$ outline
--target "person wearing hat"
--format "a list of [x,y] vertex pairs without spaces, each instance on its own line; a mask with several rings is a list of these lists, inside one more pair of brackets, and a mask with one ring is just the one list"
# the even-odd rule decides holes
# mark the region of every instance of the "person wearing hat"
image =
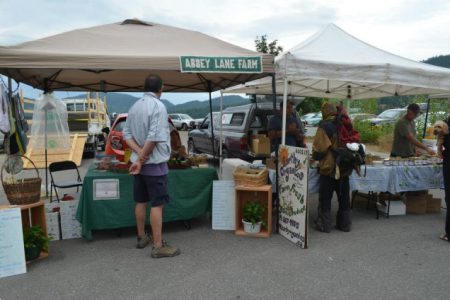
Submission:
[[394,130],[394,136],[391,154],[392,157],[400,157],[405,158],[415,156],[416,152],[416,149],[421,149],[425,150],[428,154],[433,155],[437,154],[433,150],[417,140],[416,135],[416,129],[414,121],[420,113],[420,109],[419,105],[413,103],[408,105],[406,114],[396,122]]
[[[305,132],[302,122],[298,118],[294,109],[294,103],[288,99],[286,109],[286,133],[285,144],[289,146],[306,147],[304,142]],[[268,125],[268,136],[271,140],[271,151],[278,151],[278,148],[281,143],[282,139],[282,121],[283,103],[281,100],[280,105],[280,109],[277,114],[270,119]]]
[[337,118],[338,112],[335,104],[326,102],[322,106],[322,120],[319,124],[312,146],[313,151],[312,156],[314,160],[319,161],[319,195],[318,216],[315,222],[315,229],[321,232],[329,233],[332,229],[331,202],[334,192],[336,192],[339,206],[336,217],[336,228],[344,232],[350,232],[352,223],[351,218],[350,195],[349,176],[339,176],[335,154],[335,150],[339,147],[339,126]]

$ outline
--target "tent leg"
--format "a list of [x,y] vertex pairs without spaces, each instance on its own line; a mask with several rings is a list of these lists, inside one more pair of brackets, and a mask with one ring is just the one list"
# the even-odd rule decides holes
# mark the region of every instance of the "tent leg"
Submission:
[[222,163],[223,159],[222,155],[223,151],[222,147],[223,135],[222,121],[223,109],[223,90],[221,90],[220,93],[220,129],[219,148],[219,178],[222,179]]
[[45,175],[46,193],[46,198],[48,198],[48,166],[47,141],[47,114],[48,110],[46,108],[45,111],[45,148]]
[[209,81],[207,82],[209,94],[210,118],[211,134],[212,149],[213,157],[214,161],[215,159],[215,145],[214,128],[214,122],[212,109],[212,105],[211,90],[212,90],[211,85],[211,81]]
[[[280,215],[279,210],[279,199],[278,188],[279,184],[278,179],[278,151],[275,151],[275,162],[276,170],[275,174],[276,190],[272,191],[275,197],[274,196],[275,201],[275,205],[276,217],[275,216],[276,222],[276,233],[279,233],[279,219]],[[276,92],[276,81],[275,74],[272,74],[272,97],[273,103],[274,115],[277,113],[277,109],[276,105],[277,103]]]
[[430,97],[428,97],[427,104],[427,108],[426,112],[424,125],[423,134],[422,138],[425,138],[426,134],[427,124],[428,120],[428,116],[430,107]]

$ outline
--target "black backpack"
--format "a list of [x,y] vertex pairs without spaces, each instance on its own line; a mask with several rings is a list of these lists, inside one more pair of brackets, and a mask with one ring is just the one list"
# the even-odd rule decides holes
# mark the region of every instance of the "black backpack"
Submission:
[[[365,153],[362,145],[359,145],[358,151],[353,151],[345,147],[340,147],[333,149],[333,153],[335,158],[336,164],[339,168],[341,177],[350,176],[354,169],[360,177],[361,175],[361,165],[365,165]],[[366,169],[365,167],[364,178],[366,175]]]

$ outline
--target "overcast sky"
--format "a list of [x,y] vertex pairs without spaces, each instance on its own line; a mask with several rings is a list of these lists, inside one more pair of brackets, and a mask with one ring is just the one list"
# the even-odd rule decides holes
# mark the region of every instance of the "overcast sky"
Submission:
[[[416,60],[421,60],[438,55],[450,54],[450,1],[444,0],[380,0],[376,1],[354,0],[260,0],[256,1],[234,0],[190,0],[156,0],[90,0],[81,1],[67,0],[0,0],[0,45],[11,45],[43,37],[74,29],[121,21],[128,18],[138,18],[150,21],[199,31],[249,49],[254,49],[254,40],[257,35],[268,34],[269,40],[278,39],[280,45],[288,50],[331,22],[365,42],[393,53]],[[207,94],[181,95],[169,95],[164,96],[174,103],[178,103],[193,99],[207,99]]]

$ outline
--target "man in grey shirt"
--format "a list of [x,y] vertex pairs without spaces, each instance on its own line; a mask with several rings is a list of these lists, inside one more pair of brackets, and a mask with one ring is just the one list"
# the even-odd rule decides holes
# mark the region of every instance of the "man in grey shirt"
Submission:
[[[171,149],[169,128],[167,111],[164,105],[159,99],[162,93],[163,83],[159,76],[151,75],[145,79],[145,95],[130,108],[123,132],[124,139],[133,152],[130,159],[132,163],[130,170],[130,174],[134,175],[134,199],[136,203],[135,212],[138,235],[137,248],[144,248],[153,240],[153,248],[150,256],[154,258],[171,257],[181,254],[178,248],[169,246],[162,238],[162,224],[163,208],[169,201],[167,172],[169,172],[167,162],[170,158]],[[151,203],[150,221],[153,237],[145,234],[145,218],[147,203]]]
[[415,156],[416,154],[416,147],[424,150],[431,155],[435,155],[435,152],[416,139],[416,130],[414,121],[420,112],[420,107],[414,103],[407,106],[407,112],[405,116],[399,119],[395,125],[394,132],[394,137],[392,149],[391,156],[396,157],[403,157],[403,158]]

